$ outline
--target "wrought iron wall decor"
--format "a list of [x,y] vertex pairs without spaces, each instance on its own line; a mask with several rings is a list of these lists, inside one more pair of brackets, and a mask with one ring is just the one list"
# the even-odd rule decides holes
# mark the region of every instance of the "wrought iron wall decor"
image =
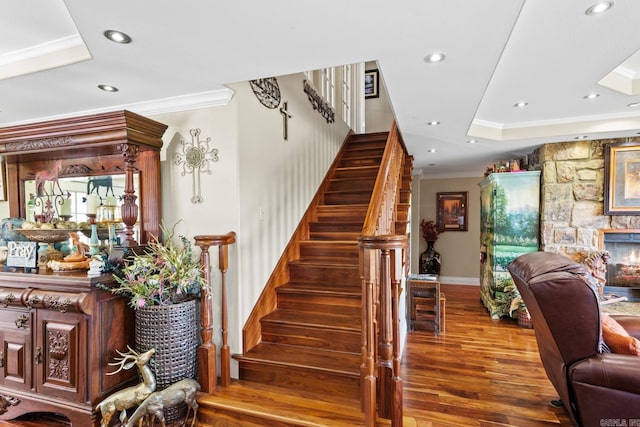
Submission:
[[252,80],[249,81],[251,87],[258,100],[266,107],[270,109],[275,109],[280,104],[281,96],[279,86],[276,77],[270,77],[272,78],[267,78]]
[[304,80],[303,84],[304,90],[308,97],[308,99],[311,103],[314,110],[318,111],[325,119],[329,123],[335,123],[335,113],[331,106],[316,92],[308,81]]
[[192,190],[193,194],[191,200],[192,203],[202,203],[200,173],[204,173],[211,174],[210,166],[210,162],[218,162],[218,149],[210,147],[211,138],[207,137],[204,141],[199,138],[201,130],[197,128],[190,130],[191,138],[191,142],[187,142],[183,140],[180,141],[182,145],[182,153],[175,153],[175,164],[183,167],[181,175],[192,174],[193,179],[192,184]]
[[288,139],[288,120],[294,117],[291,114],[288,110],[288,103],[289,102],[285,101],[282,106],[279,110],[283,117],[283,138],[286,142]]

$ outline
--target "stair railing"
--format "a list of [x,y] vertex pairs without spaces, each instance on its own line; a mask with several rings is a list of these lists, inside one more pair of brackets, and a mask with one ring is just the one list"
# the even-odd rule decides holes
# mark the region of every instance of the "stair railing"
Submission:
[[217,378],[216,347],[213,341],[212,301],[211,297],[212,293],[211,266],[209,250],[211,246],[218,246],[219,268],[221,275],[221,321],[222,343],[220,355],[221,373],[220,385],[226,388],[230,383],[230,348],[228,344],[228,322],[226,288],[226,274],[229,262],[228,246],[235,242],[236,233],[232,231],[224,235],[198,235],[193,238],[202,251],[200,257],[204,275],[207,285],[201,294],[201,320],[202,328],[201,333],[202,343],[197,351],[199,380],[202,393],[213,393],[216,388]]
[[365,426],[372,427],[376,425],[376,417],[390,419],[393,427],[402,427],[402,405],[403,393],[400,372],[399,308],[400,285],[406,262],[407,242],[407,235],[395,235],[395,226],[406,151],[394,121],[389,135],[363,227],[362,235],[359,239],[361,275],[362,279],[362,337],[361,341],[362,361],[361,365],[362,407],[365,418]]

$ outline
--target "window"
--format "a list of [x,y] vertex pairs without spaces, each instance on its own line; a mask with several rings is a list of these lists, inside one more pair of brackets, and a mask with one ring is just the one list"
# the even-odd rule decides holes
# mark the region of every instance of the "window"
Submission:
[[343,119],[347,125],[351,128],[353,128],[352,123],[353,123],[352,110],[353,97],[352,90],[352,83],[353,79],[352,72],[352,65],[346,65],[342,67],[342,111]]
[[335,109],[335,68],[325,68],[320,70],[321,86],[321,94],[330,106]]

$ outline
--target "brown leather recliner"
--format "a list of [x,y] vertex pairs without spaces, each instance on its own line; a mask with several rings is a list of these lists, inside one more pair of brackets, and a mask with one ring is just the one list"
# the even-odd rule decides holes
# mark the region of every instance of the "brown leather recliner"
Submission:
[[[508,265],[508,269],[530,313],[542,363],[549,379],[555,388],[575,424],[583,427],[609,425],[624,420],[626,426],[640,421],[640,356],[635,356],[609,353],[603,343],[602,338],[599,302],[593,279],[586,267],[563,255],[543,252],[536,252],[520,256]],[[613,316],[633,337],[640,338],[640,316]]]

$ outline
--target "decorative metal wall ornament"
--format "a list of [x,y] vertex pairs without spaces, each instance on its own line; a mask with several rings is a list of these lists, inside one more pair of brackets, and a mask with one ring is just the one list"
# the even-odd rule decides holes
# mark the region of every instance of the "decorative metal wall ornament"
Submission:
[[308,81],[305,79],[303,83],[304,91],[308,96],[308,99],[311,103],[314,110],[316,110],[326,119],[327,123],[335,123],[335,113],[331,106],[316,92]]
[[182,153],[175,153],[175,164],[182,167],[182,177],[188,173],[193,175],[192,188],[193,194],[191,200],[192,203],[202,203],[200,175],[202,173],[211,174],[210,166],[210,162],[218,162],[218,149],[211,148],[209,144],[212,138],[207,137],[203,142],[199,137],[201,130],[198,128],[190,130],[191,138],[191,143],[181,140],[182,148]]
[[249,82],[254,93],[260,102],[266,107],[270,109],[274,109],[277,108],[281,100],[281,96],[279,86],[276,77],[272,77],[270,78],[251,80]]

